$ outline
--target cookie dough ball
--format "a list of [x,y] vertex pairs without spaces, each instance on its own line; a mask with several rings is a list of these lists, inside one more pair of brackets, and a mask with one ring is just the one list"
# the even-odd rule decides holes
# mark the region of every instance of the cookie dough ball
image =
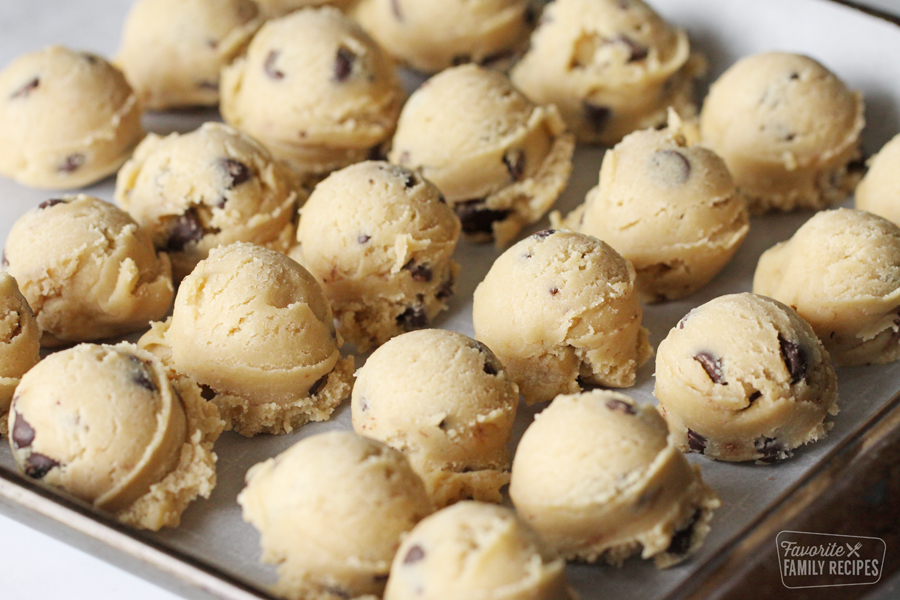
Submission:
[[393,561],[384,600],[466,600],[476,598],[480,600],[569,600],[574,597],[566,583],[564,561],[555,557],[533,530],[508,508],[477,502],[462,502],[425,518],[405,538]]
[[633,266],[606,243],[579,233],[550,229],[533,235],[511,247],[496,260],[485,278],[474,291],[473,318],[476,337],[489,346],[503,363],[528,404],[550,400],[559,394],[579,392],[583,384],[624,387],[635,384],[637,368],[652,356],[647,330],[641,326],[642,310],[634,285],[636,276]]
[[473,65],[465,65],[447,70],[429,80],[410,97],[401,114],[390,157],[391,162],[417,170],[440,189],[461,220],[463,233],[475,241],[495,240],[499,246],[509,243],[523,226],[538,221],[556,200],[569,181],[574,138],[567,133],[555,107],[535,105],[513,87],[504,75]]
[[300,9],[312,6],[331,5],[343,10],[352,5],[355,0],[255,0],[261,11],[268,18],[280,17]]
[[683,452],[698,452],[716,460],[773,463],[790,457],[794,448],[823,438],[832,425],[824,419],[838,412],[836,377],[830,358],[810,326],[790,308],[770,298],[747,293],[720,297],[693,310],[673,328],[657,350],[655,394],[660,403],[660,409]]
[[342,337],[364,351],[406,331],[426,327],[447,306],[459,268],[452,258],[460,233],[460,223],[435,186],[407,169],[382,162],[362,162],[334,173],[316,187],[303,209],[297,236],[299,245],[291,254],[322,282],[335,314]]
[[0,272],[0,434],[4,435],[8,434],[6,417],[13,394],[22,376],[40,361],[40,341],[41,333],[33,313],[27,302],[20,292],[15,279],[5,272]]
[[215,247],[241,241],[255,243],[285,254],[294,242],[296,209],[307,198],[297,180],[284,164],[276,161],[262,145],[248,136],[224,124],[211,122],[188,134],[173,133],[165,137],[149,134],[118,173],[115,194],[116,202],[131,214],[140,225],[148,230],[156,247],[167,252],[172,260],[175,280],[180,281]]
[[379,442],[345,432],[334,431],[305,438],[278,456],[252,467],[247,474],[247,486],[238,497],[244,519],[259,530],[264,562],[278,564],[279,580],[273,591],[280,596],[293,600],[312,598],[327,600],[381,596],[392,560],[400,544],[400,538],[432,510],[422,483],[402,454]]
[[122,73],[99,56],[84,52],[76,52],[57,45],[18,57],[0,73],[0,173],[30,187],[54,189],[77,188],[96,182],[117,170],[143,136],[140,103]]
[[513,465],[510,495],[519,515],[565,558],[620,564],[627,558],[639,552],[644,559],[653,558],[657,567],[663,568],[679,563],[698,550],[709,531],[712,513],[720,504],[716,495],[701,478],[699,466],[691,466],[677,446],[675,433],[670,433],[663,418],[652,406],[636,404],[630,397],[619,393],[598,390],[578,395],[560,395],[528,427],[517,449]]
[[349,395],[353,369],[353,357],[342,358],[339,349],[342,341],[335,331],[331,310],[323,291],[313,276],[294,261],[279,253],[247,243],[238,243],[213,250],[180,285],[171,318],[161,323],[155,323],[138,344],[163,358],[168,367],[197,381],[207,395],[219,408],[228,428],[248,437],[259,433],[286,433],[310,421],[326,421],[337,405]]
[[813,328],[838,367],[887,363],[900,359],[900,229],[890,221],[864,211],[838,209],[820,213],[805,223],[790,240],[775,245],[760,256],[753,282],[753,291],[776,299],[794,308]]
[[499,63],[509,63],[527,43],[534,17],[527,0],[361,0],[353,9],[353,16],[392,56],[413,68],[425,73],[436,73],[449,67],[471,62],[489,66]]
[[148,234],[124,211],[95,197],[78,195],[48,200],[19,218],[10,231],[4,250],[9,274],[15,277],[43,332],[42,345],[51,346],[103,339],[139,330],[168,313],[174,293],[169,258],[163,253],[157,253]]
[[614,145],[630,132],[664,124],[668,107],[673,107],[687,118],[696,114],[693,93],[694,80],[706,69],[703,59],[691,53],[688,35],[681,29],[672,27],[642,0],[558,0],[547,6],[538,28],[532,35],[530,49],[510,73],[513,83],[535,102],[555,105],[580,142]]
[[860,134],[864,125],[864,106],[861,94],[849,90],[845,84],[826,68],[811,58],[794,54],[771,52],[743,58],[728,69],[712,86],[699,118],[703,143],[722,156],[735,179],[739,192],[744,195],[752,212],[759,213],[771,210],[820,209],[843,200],[852,192],[860,178],[859,170],[850,164],[860,160]]
[[146,109],[158,110],[190,106],[215,106],[219,100],[219,71],[244,50],[262,21],[259,17],[260,10],[252,0],[139,0],[132,5],[125,22],[120,50],[116,60]]
[[214,407],[201,398],[198,387],[180,380],[170,382],[161,363],[149,354],[126,342],[114,346],[83,344],[48,356],[23,376],[11,406],[9,424],[14,459],[26,475],[62,489],[101,510],[114,514],[120,521],[142,528],[156,530],[164,526],[178,526],[182,512],[196,496],[208,497],[215,484],[215,454],[211,450],[223,427]]
[[588,192],[585,202],[563,222],[563,226],[602,239],[633,263],[637,274],[636,286],[642,299],[649,302],[677,299],[691,294],[705,285],[723,268],[741,245],[749,229],[749,220],[745,201],[737,195],[734,182],[722,159],[710,150],[693,144],[682,130],[677,117],[669,129],[661,131],[649,130],[632,133],[604,156],[598,185]]
[[254,136],[266,145],[276,157],[286,160],[302,176],[315,181],[336,170],[367,158],[392,136],[405,95],[393,63],[373,40],[352,20],[333,7],[303,9],[266,23],[253,39],[246,54],[223,70],[220,109],[226,122]]
[[890,141],[870,160],[868,170],[855,190],[855,207],[878,215],[887,219],[896,224],[900,225],[900,134]]
[[465,498],[501,502],[500,488],[509,482],[509,452],[507,448],[518,403],[518,390],[498,359],[485,345],[461,334],[445,330],[430,329],[408,333],[395,338],[376,350],[358,373],[352,396],[352,422],[356,433],[380,440],[406,454],[415,470],[421,475],[435,506],[443,506]]

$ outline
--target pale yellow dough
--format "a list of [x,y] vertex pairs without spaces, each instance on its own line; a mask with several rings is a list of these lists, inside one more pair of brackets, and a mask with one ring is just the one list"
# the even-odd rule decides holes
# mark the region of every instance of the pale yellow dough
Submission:
[[269,18],[274,18],[283,16],[287,14],[303,8],[324,5],[331,5],[343,10],[353,5],[356,0],[255,0],[263,15]]
[[40,361],[40,344],[41,332],[31,308],[20,292],[15,279],[7,273],[0,271],[0,434],[7,435],[7,415],[14,392],[22,376]]
[[900,135],[897,135],[884,146],[875,156],[870,159],[867,173],[860,182],[855,191],[855,208],[876,214],[889,220],[895,224],[900,226]]

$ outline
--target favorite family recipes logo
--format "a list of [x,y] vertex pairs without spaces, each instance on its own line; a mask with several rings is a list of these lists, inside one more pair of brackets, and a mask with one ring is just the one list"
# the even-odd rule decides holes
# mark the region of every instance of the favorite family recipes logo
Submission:
[[792,531],[782,531],[776,537],[779,565],[782,581],[786,588],[794,588],[827,587],[876,584],[880,579],[886,551],[886,543],[879,538]]

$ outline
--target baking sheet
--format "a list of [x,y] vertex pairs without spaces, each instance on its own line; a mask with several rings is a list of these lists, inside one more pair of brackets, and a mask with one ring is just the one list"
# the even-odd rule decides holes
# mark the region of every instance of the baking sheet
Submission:
[[[894,58],[900,55],[900,27],[825,0],[656,0],[651,3],[669,20],[687,29],[695,46],[708,54],[711,81],[739,56],[774,49],[809,54],[824,63],[867,98],[867,125],[864,135],[864,149],[872,154],[900,129],[900,66]],[[900,364],[838,370],[841,412],[827,440],[801,450],[789,461],[773,466],[716,463],[692,454],[689,459],[702,464],[704,476],[724,502],[714,518],[713,529],[701,552],[685,564],[660,572],[648,562],[633,559],[621,567],[570,565],[570,579],[583,598],[658,598],[666,594],[742,529],[855,428],[900,389]],[[253,528],[242,521],[235,497],[242,487],[245,471],[252,465],[283,450],[304,436],[335,428],[350,428],[349,403],[344,403],[328,423],[311,424],[290,435],[246,438],[226,432],[218,443],[218,486],[209,500],[192,503],[179,528],[151,534],[153,539],[263,588],[275,581],[275,568],[259,564],[258,536]],[[130,0],[42,0],[38,2],[0,1],[0,65],[5,65],[16,56],[55,42],[112,56]],[[733,261],[712,284],[689,299],[645,308],[645,321],[654,347],[689,309],[722,294],[749,290],[757,258],[769,246],[790,236],[812,213],[799,213],[754,219],[748,239]],[[464,267],[451,308],[435,325],[472,335],[471,294],[499,253],[492,247],[462,242],[455,257]],[[59,192],[30,190],[0,177],[0,239],[5,239],[11,225],[22,213]],[[583,147],[577,151],[572,181],[557,206],[565,213],[576,206],[596,181],[603,150]],[[148,115],[144,124],[154,132],[187,131],[216,116],[214,110]],[[642,402],[653,402],[653,361],[639,370],[639,384],[627,392]],[[515,443],[540,407],[522,406],[517,421]],[[85,191],[111,201],[115,181],[109,179]],[[14,468],[7,445],[0,446],[0,466]],[[547,227],[546,220],[531,230]]]

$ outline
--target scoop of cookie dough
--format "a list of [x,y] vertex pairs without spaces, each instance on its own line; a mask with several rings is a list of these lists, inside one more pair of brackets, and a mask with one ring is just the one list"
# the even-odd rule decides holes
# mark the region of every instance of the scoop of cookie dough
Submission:
[[259,530],[264,562],[278,564],[279,580],[273,591],[280,596],[293,600],[312,598],[327,600],[381,596],[392,560],[403,535],[432,511],[424,486],[402,454],[377,441],[358,436],[350,432],[336,431],[316,435],[303,439],[278,456],[252,467],[247,474],[247,485],[237,498],[243,510],[243,518]]
[[638,367],[652,356],[647,330],[641,326],[642,310],[634,285],[636,276],[633,266],[607,244],[592,237],[570,231],[550,229],[534,234],[511,247],[496,260],[485,278],[474,291],[473,318],[476,337],[492,349],[505,366],[528,404],[549,400],[559,394],[579,392],[583,383],[623,388],[634,384]]
[[247,437],[260,433],[285,433],[309,421],[327,420],[336,406],[349,395],[353,369],[353,357],[342,358],[339,350],[342,340],[336,333],[328,300],[313,276],[293,260],[277,252],[247,243],[237,243],[214,249],[181,284],[176,297],[172,316],[163,323],[155,323],[138,344],[163,358],[168,367],[195,380],[204,388],[204,392],[219,408],[227,427]]
[[860,93],[851,91],[838,77],[812,58],[794,54],[771,52],[746,57],[735,63],[712,85],[701,112],[700,123],[703,142],[723,158],[735,179],[739,191],[747,200],[751,212],[760,213],[770,210],[819,209],[843,200],[852,192],[860,177],[859,170],[850,164],[860,159],[860,134],[864,125],[864,103]]
[[557,0],[546,7],[539,26],[532,36],[529,50],[511,72],[512,82],[536,103],[555,104],[580,142],[614,145],[630,132],[665,124],[668,106],[687,117],[696,115],[696,107],[692,97],[694,80],[705,70],[704,60],[697,55],[692,56],[688,37],[684,30],[670,26],[648,5],[640,0]]
[[280,17],[300,9],[312,6],[331,5],[339,8],[343,10],[352,5],[357,0],[255,0],[264,16],[271,18]]
[[830,358],[810,326],[790,308],[770,298],[747,293],[719,297],[693,310],[673,328],[657,350],[655,395],[679,447],[686,452],[698,452],[716,460],[772,463],[790,457],[794,448],[823,438],[832,425],[824,419],[838,412],[836,377]]
[[376,350],[358,373],[352,396],[352,422],[356,432],[382,441],[406,454],[415,470],[420,474],[435,505],[440,507],[465,498],[497,502],[503,500],[499,489],[509,481],[509,453],[507,448],[518,403],[517,388],[495,355],[483,344],[461,334],[445,330],[431,329],[404,334],[391,340]]
[[900,135],[897,135],[884,146],[869,162],[869,167],[867,172],[860,182],[855,191],[855,208],[876,214],[889,220],[895,224],[900,225]]
[[76,188],[93,183],[116,171],[143,136],[140,103],[122,73],[99,56],[84,52],[77,52],[58,46],[52,46],[17,58],[0,73],[0,174],[31,187],[55,189]]
[[627,558],[639,552],[644,559],[653,558],[657,567],[664,568],[683,561],[703,544],[713,512],[721,503],[701,477],[699,466],[691,466],[677,446],[677,435],[669,432],[665,421],[652,406],[636,404],[629,396],[614,392],[596,390],[584,394],[558,396],[527,429],[517,449],[513,465],[510,495],[519,515],[535,529],[550,546],[566,558],[620,564]]
[[219,100],[219,70],[242,52],[261,23],[260,10],[252,0],[139,0],[132,5],[124,25],[121,47],[116,60],[146,109],[159,110],[189,106],[215,106]]
[[469,62],[490,66],[509,62],[526,45],[533,23],[534,15],[527,0],[361,0],[353,9],[352,15],[392,56],[413,68],[426,73],[436,73],[447,68]]
[[681,298],[695,292],[711,280],[726,264],[741,245],[749,229],[749,220],[745,201],[737,195],[734,182],[723,160],[710,150],[696,145],[675,116],[668,130],[646,130],[630,134],[604,156],[598,185],[588,192],[585,202],[564,220],[563,226],[602,239],[633,263],[637,274],[636,286],[642,299],[651,302]]
[[566,583],[564,561],[556,557],[532,529],[509,508],[484,503],[466,501],[442,510],[422,520],[405,538],[393,561],[384,600],[464,600],[476,598],[480,600],[569,600],[574,598]]
[[0,434],[4,435],[8,434],[6,417],[14,391],[22,376],[40,360],[40,344],[41,332],[30,306],[22,295],[14,278],[5,272],[0,272]]
[[183,381],[170,381],[161,363],[149,354],[126,342],[114,346],[83,344],[48,356],[23,376],[10,410],[9,423],[11,445],[16,462],[25,474],[62,489],[129,524],[155,531],[163,526],[177,526],[184,509],[199,495],[207,498],[215,485],[215,455],[212,448],[223,427],[214,407],[201,398],[198,387]]
[[473,65],[466,65],[446,70],[431,79],[413,93],[402,112],[389,158],[391,162],[417,170],[440,189],[461,220],[463,234],[477,241],[494,239],[499,246],[509,243],[523,226],[538,221],[555,201],[568,182],[574,143],[554,107],[535,105],[513,87],[504,75]]
[[167,252],[172,260],[175,281],[181,281],[214,247],[239,241],[250,242],[285,253],[294,242],[295,230],[294,217],[298,206],[307,196],[291,172],[283,163],[277,162],[263,146],[249,136],[224,124],[211,122],[188,134],[173,133],[165,137],[149,134],[118,174],[115,195],[117,203],[130,213],[140,225],[148,230],[156,247]]
[[335,7],[307,8],[267,22],[252,40],[247,53],[222,71],[221,112],[226,122],[254,136],[266,145],[276,157],[286,160],[302,176],[315,182],[332,171],[365,159],[392,136],[405,95],[393,63],[373,40]]
[[460,223],[435,186],[407,169],[386,163],[370,161],[356,164],[334,173],[317,185],[303,209],[297,236],[299,245],[291,254],[321,281],[332,305],[341,335],[363,352],[405,331],[426,327],[447,306],[459,268],[452,258],[460,233]]
[[760,256],[753,282],[753,291],[776,299],[794,308],[813,328],[838,366],[888,363],[900,359],[900,228],[889,221],[865,211],[838,209],[819,213],[804,224],[790,240],[775,245]]
[[169,258],[163,253],[157,253],[148,234],[124,211],[95,197],[78,195],[48,200],[19,218],[11,229],[4,248],[8,272],[15,277],[43,332],[42,345],[50,346],[103,339],[135,331],[164,316],[170,308],[174,294]]

